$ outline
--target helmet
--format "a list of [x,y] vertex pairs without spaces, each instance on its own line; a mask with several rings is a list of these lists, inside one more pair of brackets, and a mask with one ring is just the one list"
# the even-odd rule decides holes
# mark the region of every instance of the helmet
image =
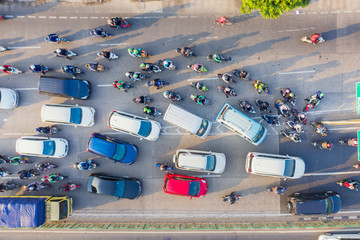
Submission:
[[331,147],[333,146],[331,142],[329,142],[328,144],[327,142],[327,147],[329,148],[333,148]]
[[170,92],[166,90],[166,91],[163,92],[164,97],[168,96],[170,93]]
[[194,101],[195,101],[197,97],[197,96],[193,94],[189,97]]
[[289,95],[290,97],[294,97],[294,93],[290,92]]
[[317,93],[318,98],[321,99],[324,97],[324,93],[323,93],[319,91]]
[[160,167],[160,170],[165,171],[167,170],[167,167],[163,165]]
[[33,186],[28,187],[26,189],[27,191],[31,191],[35,190],[35,187]]
[[128,77],[130,77],[131,73],[130,75],[130,72],[126,72],[125,76],[126,75]]
[[304,113],[300,113],[299,116],[299,117],[304,119],[305,117],[306,119],[306,115]]
[[139,66],[142,68],[146,68],[146,64],[144,63],[143,63]]
[[181,49],[179,48],[178,47],[176,51],[178,52],[181,52]]
[[208,55],[207,58],[208,60],[212,59],[213,56],[212,55]]
[[129,53],[130,52],[133,51],[132,48],[128,48]]

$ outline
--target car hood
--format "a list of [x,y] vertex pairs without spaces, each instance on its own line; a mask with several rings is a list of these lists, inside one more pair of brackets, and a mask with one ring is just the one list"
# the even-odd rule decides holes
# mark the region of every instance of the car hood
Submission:
[[11,89],[3,88],[1,88],[0,91],[1,91],[1,95],[0,108],[5,109],[12,109],[16,107],[18,103],[18,95],[16,91]]
[[159,137],[161,129],[161,127],[160,123],[159,123],[155,121],[150,121],[151,123],[151,131],[149,135],[145,138],[147,140],[154,141]]
[[295,171],[293,177],[288,177],[291,178],[301,178],[303,175],[305,171],[305,164],[303,160],[301,159],[296,159],[295,166]]
[[225,154],[221,153],[217,153],[215,154],[214,152],[214,154],[216,157],[216,165],[214,171],[214,173],[220,173],[224,172],[226,164],[226,159]]
[[341,199],[339,195],[333,195],[335,196],[330,196],[331,199],[333,203],[332,209],[332,213],[336,213],[340,211],[341,210],[341,206],[342,204]]
[[125,164],[129,164],[129,165],[134,163],[137,156],[137,151],[138,151],[137,147],[130,144],[128,144],[124,143],[126,147],[126,153],[125,157],[121,160],[121,163]]
[[123,198],[134,199],[138,198],[140,196],[141,192],[141,186],[140,181],[129,180],[125,180],[125,190]]
[[53,157],[60,158],[66,157],[68,153],[68,141],[65,139],[61,138],[58,138],[54,139],[50,139],[53,140],[56,142],[55,152]]
[[84,80],[79,80],[78,83],[78,89],[77,96],[75,97],[82,99],[87,99],[89,97],[90,93],[90,86],[89,82],[88,82]]
[[91,107],[81,107],[82,111],[82,115],[81,124],[79,125],[83,126],[90,127],[94,125],[95,124],[94,117],[95,113],[95,109]]

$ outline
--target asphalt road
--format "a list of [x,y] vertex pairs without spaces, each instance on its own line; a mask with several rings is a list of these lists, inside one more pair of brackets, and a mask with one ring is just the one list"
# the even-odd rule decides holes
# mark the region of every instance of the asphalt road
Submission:
[[[35,127],[47,125],[41,122],[40,109],[44,103],[61,103],[91,106],[96,109],[96,125],[91,128],[61,126],[57,136],[66,138],[70,145],[69,155],[63,159],[49,159],[60,167],[56,171],[83,187],[69,194],[74,197],[75,207],[73,219],[92,221],[165,219],[175,221],[183,219],[211,219],[236,218],[265,220],[286,216],[286,196],[297,191],[309,192],[332,190],[341,194],[343,201],[343,210],[356,215],[359,203],[354,192],[335,185],[337,180],[351,177],[360,180],[357,170],[351,167],[357,160],[356,148],[336,144],[339,139],[356,136],[355,128],[346,126],[329,126],[330,135],[324,139],[333,141],[336,145],[332,151],[319,150],[309,145],[312,141],[322,139],[306,125],[302,143],[296,144],[280,136],[279,131],[285,128],[283,118],[281,127],[266,126],[269,133],[264,142],[257,148],[215,123],[211,135],[205,141],[190,135],[157,117],[163,128],[161,137],[154,143],[109,130],[106,125],[108,114],[113,110],[119,110],[143,116],[142,107],[131,102],[132,98],[146,94],[155,100],[151,103],[163,113],[170,102],[161,95],[164,90],[173,90],[185,98],[178,104],[202,117],[213,120],[223,104],[227,102],[236,107],[242,98],[254,103],[256,98],[272,102],[281,97],[279,93],[281,87],[289,87],[296,93],[298,101],[296,106],[299,110],[303,108],[303,99],[320,90],[325,93],[325,98],[315,109],[309,112],[309,120],[339,120],[356,118],[355,107],[355,84],[358,80],[359,13],[313,14],[286,15],[277,20],[265,20],[256,15],[234,17],[235,25],[223,27],[212,24],[217,16],[199,15],[181,15],[179,9],[168,8],[161,13],[123,14],[130,19],[131,29],[115,30],[106,26],[106,18],[114,15],[94,12],[94,8],[83,8],[80,12],[67,6],[46,5],[38,8],[14,10],[8,14],[14,18],[1,22],[0,29],[7,34],[0,37],[0,44],[13,50],[0,54],[2,64],[9,64],[26,72],[19,75],[0,75],[2,86],[17,89],[20,95],[19,108],[9,111],[3,109],[0,113],[2,119],[0,133],[1,152],[7,155],[14,155],[16,138],[25,135],[35,135]],[[89,172],[77,171],[72,168],[73,163],[95,156],[84,151],[91,132],[101,132],[139,146],[139,157],[133,166],[124,166],[99,158],[94,159],[101,166],[94,171],[116,176],[131,176],[141,178],[143,185],[143,195],[135,201],[92,195],[86,192],[85,186]],[[227,166],[224,174],[207,176],[190,172],[174,171],[178,173],[203,176],[208,180],[209,188],[206,197],[199,199],[191,199],[164,194],[162,190],[163,174],[154,166],[154,162],[171,162],[172,155],[179,147],[224,152],[227,158]],[[78,78],[89,80],[92,86],[92,92],[89,100],[83,101],[43,96],[36,92],[38,76],[28,70],[29,65],[42,63],[53,70],[46,75],[66,77],[58,70],[62,66],[75,63],[86,72]],[[249,175],[244,168],[246,154],[251,151],[287,154],[302,157],[306,163],[306,176],[298,180],[281,181],[276,178]],[[119,92],[110,85],[115,80],[125,79],[125,72],[138,69],[141,62],[155,62],[165,58],[171,59],[179,69],[172,72],[167,70],[151,75],[171,83],[161,90],[149,89],[139,82],[127,93]],[[246,69],[254,79],[260,79],[270,85],[271,95],[257,95],[249,82],[239,80],[233,86],[238,93],[237,97],[226,99],[224,95],[216,91],[216,86],[224,83],[216,78],[216,74],[230,71],[235,68]],[[202,107],[192,102],[188,97],[196,91],[188,85],[190,80],[204,80],[210,91],[203,94],[213,102],[211,106]],[[321,31],[327,42],[315,46],[300,42],[300,37]],[[127,47],[141,47],[154,56],[149,59],[134,59],[127,54]],[[71,49],[79,55],[70,61],[55,57],[52,52],[59,47]],[[240,204],[231,206],[221,201],[221,197],[235,190],[243,196]],[[280,183],[289,187],[286,194],[280,198],[265,191],[265,187]],[[89,31],[96,27],[102,27],[114,34],[112,38],[101,39],[90,37]],[[71,43],[51,44],[44,41],[44,36],[55,32],[69,39]],[[206,60],[206,56],[216,52],[232,57],[232,61],[218,64]],[[85,64],[95,60],[111,70],[95,74],[85,69]],[[198,57],[188,59],[180,56],[173,50],[183,46],[191,46]],[[97,58],[96,53],[106,48],[121,57],[111,62]],[[185,66],[192,63],[203,63],[209,71],[203,74],[191,73]],[[41,195],[60,194],[55,190],[59,183],[48,190],[30,194]],[[4,166],[14,173],[30,166]],[[253,117],[263,125],[258,111]],[[30,158],[35,162],[44,161],[39,158]]]

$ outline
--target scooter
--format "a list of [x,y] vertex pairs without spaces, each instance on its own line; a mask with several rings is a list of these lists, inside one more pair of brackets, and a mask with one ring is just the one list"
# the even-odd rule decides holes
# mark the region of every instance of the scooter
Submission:
[[81,170],[92,170],[96,168],[99,165],[93,162],[91,161],[93,160],[86,160],[88,161],[78,163],[74,163],[73,167],[76,169]]
[[343,145],[353,146],[357,147],[358,145],[358,139],[356,138],[351,138],[347,139],[344,139],[339,141],[340,144]]
[[321,149],[325,149],[330,150],[332,149],[334,145],[329,141],[330,142],[326,141],[316,141],[312,142],[312,145],[316,147],[316,146],[320,148]]
[[304,131],[304,130],[301,124],[297,123],[296,123],[293,121],[286,121],[285,123],[287,124],[290,129],[295,131],[299,133],[305,132]]
[[3,72],[9,74],[18,74],[22,73],[22,71],[9,65],[4,65],[0,66],[0,68],[2,71]]
[[57,49],[53,52],[55,53],[57,57],[64,57],[68,59],[68,60],[72,60],[71,59],[72,56],[76,56],[77,54],[70,50],[64,49]]
[[281,132],[280,130],[280,134],[281,134],[290,139],[294,142],[297,143],[301,142],[301,139],[299,133],[298,133],[295,131],[282,130]]
[[146,71],[149,73],[153,72],[156,73],[160,72],[162,71],[159,66],[155,65],[151,63],[144,63],[140,64],[140,66],[141,70]]
[[310,125],[315,129],[316,133],[320,134],[322,136],[327,136],[327,130],[326,126],[321,123],[321,121],[316,121],[318,122],[311,122]]
[[271,192],[279,196],[282,195],[283,195],[283,194],[287,188],[288,187],[282,186],[269,186],[271,187],[267,187],[266,190],[269,192]]
[[223,197],[222,198],[223,201],[225,202],[229,202],[230,204],[234,204],[238,202],[241,198],[242,196],[238,194],[235,194],[235,192],[232,192],[232,193]]
[[285,118],[290,118],[291,116],[291,112],[289,107],[280,100],[276,100],[274,106],[275,104],[275,106],[278,111],[279,116],[280,114]]
[[109,51],[100,51],[102,52],[98,52],[97,55],[98,56],[108,60],[111,61],[111,60],[119,58],[117,55]]
[[223,92],[226,96],[228,99],[228,96],[237,96],[237,95],[234,89],[228,86],[217,86],[216,89],[217,87],[218,91]]
[[[207,56],[207,60],[211,60],[216,62],[218,63],[227,61],[231,61],[232,58],[230,57],[226,58],[226,57],[220,54],[212,54],[214,55],[209,55]],[[219,59],[215,59],[216,55],[220,56],[219,57]]]
[[26,164],[30,164],[33,162],[30,162],[28,158],[23,155],[18,155],[20,156],[9,156],[8,159],[10,163],[14,165]]
[[260,99],[256,99],[255,102],[258,107],[259,107],[260,111],[262,111],[266,112],[271,113],[271,106],[268,102],[259,100]]
[[273,116],[266,114],[262,115],[261,114],[261,118],[265,120],[267,124],[275,126],[281,126],[279,119],[279,116],[277,115],[271,115]]
[[62,186],[60,186],[59,185],[58,190],[61,191],[67,192],[75,190],[81,186],[76,184],[70,183],[67,184]]
[[145,86],[152,87],[157,87],[155,88],[159,89],[167,85],[168,85],[170,84],[164,81],[159,80],[161,79],[153,79],[155,80],[147,81],[145,84]]
[[21,187],[21,185],[19,185],[11,181],[9,181],[5,183],[1,183],[0,186],[1,184],[0,189],[1,189],[0,192],[4,192],[16,190],[14,189]]
[[190,86],[198,90],[199,91],[208,91],[208,88],[206,87],[204,82],[196,82],[196,83],[194,82],[190,82]]
[[163,60],[159,60],[158,63],[164,67],[169,70],[175,70],[177,69],[175,65],[174,66],[173,62],[167,59]]
[[236,83],[236,82],[233,78],[231,74],[225,73],[223,74],[217,74],[218,78],[222,80],[227,83],[233,82],[231,83]]
[[37,132],[45,134],[56,134],[58,132],[58,128],[57,127],[53,125],[54,126],[39,127],[35,129]]
[[129,47],[128,52],[132,57],[142,58],[143,57],[151,57],[151,55],[145,51],[140,48],[137,49],[139,53],[140,54],[135,54],[134,52],[135,48],[130,48]]
[[239,105],[243,111],[248,112],[255,114],[256,113],[253,106],[248,102],[245,100],[241,100],[239,103]]
[[126,72],[125,75],[130,79],[133,81],[139,81],[149,78],[149,77],[144,74],[143,74],[139,72],[129,71],[131,72]]
[[145,108],[144,106],[143,112],[148,115],[155,117],[157,116],[161,116],[162,114],[162,113],[158,111],[155,107],[146,106]]
[[146,95],[144,96],[140,96],[136,98],[135,97],[132,101],[135,103],[141,103],[146,104],[150,103],[152,99],[146,96]]
[[26,186],[23,187],[25,187],[25,191],[37,191],[45,189],[49,187],[50,186],[42,182],[34,182]]
[[1,166],[0,168],[0,177],[4,177],[13,174],[3,168]]
[[166,172],[175,170],[175,168],[170,166],[169,164],[165,163],[164,164],[160,163],[155,163],[155,166],[159,168],[161,171]]
[[87,69],[92,70],[90,71],[100,72],[110,70],[101,65],[95,62],[89,62],[89,63],[85,65]]
[[31,170],[24,170],[20,171],[17,173],[19,178],[19,179],[23,179],[34,178],[39,175],[41,174],[37,172],[33,169],[29,169]]
[[192,70],[198,73],[205,72],[209,71],[202,65],[200,64],[191,64],[187,66],[187,68]]
[[45,75],[45,73],[49,71],[48,67],[43,65],[32,65],[28,68],[34,73],[41,73]]
[[349,180],[341,180],[337,181],[337,183],[339,186],[343,186],[346,187],[351,190],[355,190],[358,191],[358,188],[359,182],[355,180],[347,179]]
[[97,37],[103,37],[101,38],[110,37],[113,36],[109,33],[108,33],[101,28],[96,28],[90,31],[90,35]]
[[[129,89],[134,87],[132,85],[128,83],[123,81],[114,81],[112,84],[113,84],[114,88],[118,89],[122,91],[127,92],[128,88]],[[123,88],[121,88],[118,86],[120,83],[120,86],[122,82],[123,82]]]
[[270,94],[271,94],[269,88],[269,86],[265,83],[259,80],[255,80],[252,82],[256,92],[259,94],[262,92],[264,92]]
[[280,92],[282,96],[285,100],[286,101],[290,102],[294,107],[296,103],[296,97],[292,91],[288,88],[284,89],[285,88],[281,88]]
[[10,50],[6,48],[7,47],[0,46],[0,53],[4,52]]
[[45,171],[46,172],[48,170],[50,170],[57,167],[57,166],[49,162],[44,162],[46,163],[36,163],[35,166],[37,169],[37,170],[41,171]]
[[54,183],[64,180],[65,177],[60,174],[50,174],[52,175],[47,175],[42,178],[41,181],[44,182],[49,182]]
[[[311,36],[305,36],[301,38],[301,41],[304,42],[312,44],[316,44],[315,43],[311,41]],[[325,42],[325,39],[320,35],[318,39],[318,43],[321,43]]]
[[251,81],[250,75],[247,71],[243,70],[234,69],[233,72],[234,75],[244,80]]
[[182,99],[182,97],[178,94],[174,92],[170,91],[164,91],[163,94],[164,97],[173,101],[181,101]]
[[206,98],[204,96],[196,95],[193,94],[190,96],[190,100],[191,99],[198,104],[202,106],[206,105],[210,105],[210,101]]

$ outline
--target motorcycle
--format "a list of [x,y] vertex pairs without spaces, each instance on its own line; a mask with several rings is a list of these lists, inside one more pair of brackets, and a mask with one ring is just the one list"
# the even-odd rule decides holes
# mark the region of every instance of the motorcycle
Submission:
[[74,163],[73,167],[76,169],[81,170],[92,170],[94,169],[99,165],[95,163],[91,160],[86,160],[88,161],[78,163]]
[[57,57],[64,57],[68,59],[69,60],[71,60],[72,55],[73,56],[74,56],[78,55],[70,50],[64,49],[57,49],[53,52],[55,53]]
[[190,97],[190,99],[199,104],[200,105],[204,106],[205,105],[210,105],[210,101],[206,98],[204,96],[196,95],[192,94]]
[[231,61],[231,57],[229,57],[227,58],[220,54],[212,54],[214,55],[209,55],[207,56],[207,60],[211,60],[216,62],[218,63],[227,61]]
[[237,95],[234,89],[228,86],[224,87],[226,86],[217,86],[216,89],[217,87],[218,91],[222,92],[226,95],[227,99],[229,96],[237,96]]
[[97,37],[103,37],[101,38],[110,37],[113,36],[109,33],[108,33],[101,28],[96,28],[90,31],[90,35]]
[[358,146],[358,142],[357,138],[351,138],[347,139],[344,139],[339,141],[339,142],[341,145],[356,146],[356,147]]
[[9,74],[18,74],[22,73],[22,71],[9,65],[4,65],[0,66],[0,68],[2,71],[3,72]]
[[67,65],[63,67],[61,67],[61,70],[65,73],[71,74],[75,77],[76,75],[84,73],[80,68],[75,65]]
[[263,114],[265,115],[261,115],[262,119],[263,119],[270,125],[276,126],[280,126],[281,125],[279,120],[279,116],[275,115],[272,116],[267,114]]
[[0,177],[4,177],[13,174],[3,168],[1,166],[0,168]]
[[170,84],[164,81],[162,81],[158,79],[153,79],[155,80],[147,81],[145,84],[145,86],[152,87],[152,86],[157,88],[158,89],[159,89],[167,85],[168,85]]
[[270,94],[271,94],[269,88],[269,86],[265,83],[259,80],[255,80],[252,82],[256,92],[259,94],[262,92],[264,92]]
[[254,114],[256,113],[253,106],[248,102],[245,100],[241,100],[239,103],[239,105],[242,109],[245,112],[249,112]]
[[111,18],[107,20],[107,24],[111,27],[119,29],[124,29],[130,27],[130,24],[126,21],[121,18],[117,17],[111,17]]
[[295,131],[299,133],[305,132],[304,131],[303,126],[298,123],[296,123],[292,121],[286,121],[285,123],[287,124],[290,129]]
[[12,191],[21,186],[11,181],[9,181],[5,183],[1,183],[0,186],[0,192],[6,192],[11,190]]
[[126,72],[125,75],[130,79],[133,81],[139,81],[149,78],[146,75],[139,72],[135,72],[131,71],[130,72]]
[[99,72],[110,70],[101,65],[95,62],[90,62],[84,66],[87,66],[85,67],[92,71]]
[[280,100],[277,100],[274,105],[275,105],[275,106],[278,111],[279,116],[280,114],[285,118],[290,118],[291,116],[291,112],[289,107]]
[[28,158],[23,155],[19,155],[21,156],[9,156],[8,159],[10,163],[14,165],[26,164],[30,164],[33,162],[30,162]]
[[132,101],[135,103],[141,103],[146,104],[150,103],[152,99],[151,99],[145,95],[146,96],[140,96],[136,98],[135,97]]
[[186,67],[192,70],[198,72],[196,73],[206,72],[208,71],[203,65],[199,64],[191,64]]
[[35,166],[37,169],[37,170],[41,171],[45,171],[46,172],[48,170],[50,170],[57,167],[57,166],[49,162],[44,162],[46,163],[36,163]]
[[354,190],[358,191],[358,188],[359,182],[355,180],[347,179],[349,180],[340,180],[336,182],[339,186],[343,186],[349,188],[350,190]]
[[41,174],[37,172],[33,169],[29,169],[31,170],[24,170],[20,171],[17,173],[19,178],[19,179],[23,179],[34,178],[39,175]]
[[61,42],[70,42],[69,40],[65,38],[61,38],[55,34],[51,34],[49,35],[44,38],[46,42],[54,43],[58,43],[59,44]]
[[[305,36],[301,38],[301,41],[304,42],[312,44],[316,44],[312,41],[311,40],[311,36]],[[320,34],[317,40],[319,41],[316,43],[320,43],[325,42],[325,40]]]
[[196,57],[196,56],[192,51],[191,49],[187,47],[182,47],[184,48],[177,48],[176,51],[177,52],[184,56],[189,58],[189,57],[193,56]]
[[264,101],[263,101],[256,99],[255,102],[258,107],[259,107],[260,111],[262,111],[266,112],[271,113],[271,107],[270,109],[271,105],[268,102]]
[[307,115],[306,117],[305,113],[299,113],[297,109],[292,109],[292,111],[291,111],[293,115],[294,115],[296,119],[295,121],[298,121],[304,124],[305,126],[307,123]]
[[[128,48],[128,53],[133,57],[139,57],[137,58],[146,57],[150,57],[152,56],[145,51],[140,48],[137,49],[133,48]],[[137,51],[135,51],[139,53],[135,53],[134,50],[138,50]]]
[[47,175],[42,178],[41,181],[43,182],[47,182],[54,183],[64,180],[65,177],[60,174],[50,174],[52,175]]
[[329,141],[330,142],[324,141],[316,141],[312,142],[312,145],[316,147],[316,146],[320,148],[321,150],[324,149],[330,150],[332,149],[334,145]]
[[182,99],[182,97],[178,94],[174,92],[170,91],[164,91],[163,94],[164,97],[173,101],[181,101]]
[[157,111],[155,107],[145,106],[143,110],[144,113],[151,116],[155,116],[154,117],[162,115],[162,113],[158,111]]
[[65,184],[67,185],[60,186],[59,185],[58,190],[61,191],[67,192],[75,190],[81,186],[76,184],[70,183]]
[[169,70],[175,70],[177,69],[175,65],[174,66],[173,62],[167,59],[163,60],[159,60],[158,63],[164,67]]
[[34,73],[41,73],[45,75],[45,73],[49,71],[48,67],[43,65],[32,65],[28,68]]
[[355,167],[353,168],[360,169],[360,164],[356,164],[352,166]]
[[127,92],[127,89],[129,89],[133,87],[132,85],[126,82],[122,81],[115,81],[112,83],[115,88],[125,92]]
[[170,166],[166,163],[163,164],[159,163],[155,163],[155,166],[159,168],[161,171],[166,172],[175,170],[175,168]]
[[286,137],[290,139],[294,142],[297,143],[301,142],[301,139],[299,133],[298,133],[295,131],[281,130],[280,133],[281,134]]
[[315,122],[311,122],[310,125],[315,129],[316,133],[320,134],[322,136],[327,136],[327,130],[326,126],[321,123],[321,121],[317,121],[315,124]]
[[117,55],[109,51],[100,51],[102,52],[98,52],[97,55],[97,56],[101,57],[110,61],[114,59],[117,59],[118,57]]
[[217,74],[218,78],[222,80],[227,83],[234,82],[232,83],[236,83],[236,82],[233,78],[231,74],[225,73],[223,74]]
[[234,75],[244,80],[250,81],[251,80],[250,75],[247,71],[243,70],[234,69],[233,72]]
[[220,18],[213,23],[217,25],[220,24],[223,26],[226,25],[232,25],[232,22],[228,19],[230,18],[224,17],[222,17]]
[[282,195],[283,195],[283,194],[287,188],[288,187],[282,186],[269,186],[271,187],[267,187],[266,190],[269,192],[271,192],[279,196]]
[[318,105],[323,98],[324,97],[324,93],[320,92],[322,91],[317,91],[316,94],[312,95],[309,100],[309,98],[308,98],[304,100],[308,102],[307,103],[305,107],[303,108],[303,112],[307,112],[310,108],[313,108]]
[[159,66],[155,65],[151,63],[144,63],[140,64],[140,66],[141,70],[146,71],[149,73],[153,72],[155,73],[160,72],[162,71]]
[[37,191],[45,189],[49,187],[49,185],[48,185],[43,182],[34,182],[26,186],[23,187],[25,187],[25,191]]
[[4,52],[10,50],[6,48],[7,47],[0,46],[0,53]]
[[288,88],[284,89],[285,88],[281,88],[280,92],[282,96],[285,100],[289,102],[294,106],[295,106],[296,101],[296,97],[292,91]]
[[199,91],[208,91],[208,89],[205,85],[204,82],[195,82],[197,83],[193,82],[190,82],[190,86],[193,87]]
[[47,134],[56,134],[58,132],[58,128],[57,127],[53,125],[54,126],[40,127],[36,128],[35,130],[40,133]]
[[241,199],[241,195],[235,194],[235,192],[232,192],[232,193],[223,197],[222,198],[223,201],[226,202],[230,202],[230,204],[232,204],[236,203]]

